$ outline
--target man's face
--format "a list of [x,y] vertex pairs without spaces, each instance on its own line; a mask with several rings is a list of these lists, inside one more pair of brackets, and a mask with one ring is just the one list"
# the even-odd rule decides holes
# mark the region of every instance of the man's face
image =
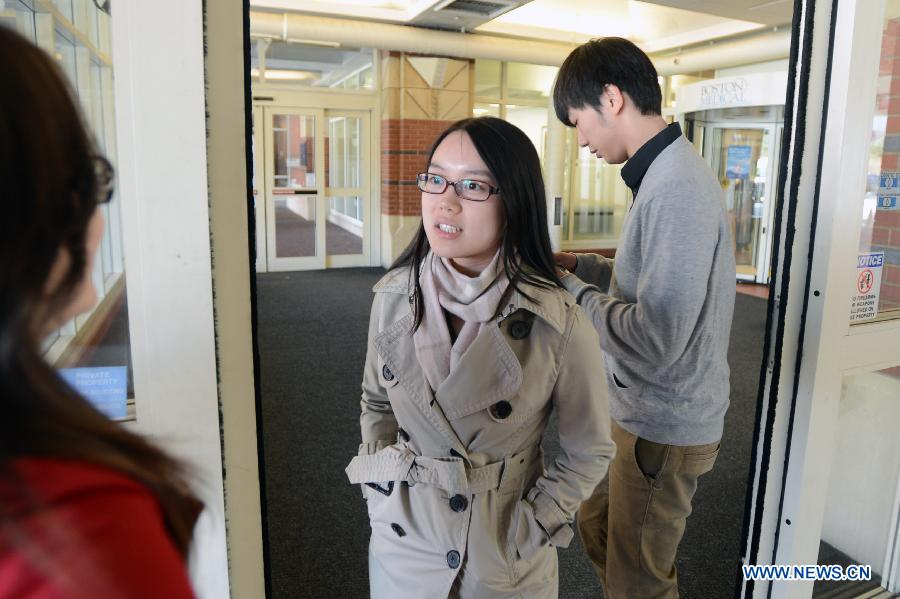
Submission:
[[617,119],[604,114],[602,104],[605,94],[601,98],[601,107],[585,106],[581,108],[570,108],[568,114],[569,122],[573,124],[577,132],[579,147],[588,147],[598,158],[602,158],[609,164],[619,164],[624,162],[628,159],[624,141],[620,133],[617,129]]

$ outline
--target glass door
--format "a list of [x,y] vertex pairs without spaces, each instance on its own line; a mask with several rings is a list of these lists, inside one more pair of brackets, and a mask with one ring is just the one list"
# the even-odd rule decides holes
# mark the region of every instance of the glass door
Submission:
[[712,145],[708,154],[724,191],[727,213],[731,229],[738,279],[763,282],[768,278],[764,268],[766,241],[765,237],[768,233],[767,218],[768,177],[770,169],[772,132],[769,127],[745,127],[739,128],[714,126],[709,141]]
[[765,209],[760,245],[760,253],[758,260],[759,267],[756,282],[762,284],[768,284],[772,274],[772,258],[773,240],[775,236],[773,231],[775,211],[775,194],[780,185],[780,177],[779,166],[781,158],[781,147],[784,127],[780,124],[774,127],[771,148],[771,156],[766,169],[766,175],[776,184],[767,186],[768,188],[762,197]]
[[370,198],[369,167],[369,113],[365,111],[338,111],[326,110],[325,115],[326,178],[325,191],[328,211],[324,213],[325,247],[328,266],[357,266],[368,265],[369,244],[368,231]]
[[255,161],[255,197],[265,199],[256,203],[258,249],[257,272],[313,269],[369,265],[370,159],[370,116],[368,111],[275,107],[258,107],[253,125],[264,130],[262,140],[254,136],[255,154],[263,158]]
[[321,223],[325,196],[323,176],[324,136],[321,129],[324,123],[324,111],[313,109],[296,109],[279,107],[263,108],[265,124],[264,153],[267,266],[269,271],[325,268],[325,230]]

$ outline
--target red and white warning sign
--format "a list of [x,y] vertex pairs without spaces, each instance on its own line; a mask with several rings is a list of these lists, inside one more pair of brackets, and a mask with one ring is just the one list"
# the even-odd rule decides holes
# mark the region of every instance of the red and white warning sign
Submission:
[[884,260],[884,252],[860,254],[858,258],[856,284],[852,300],[850,318],[851,323],[870,320],[876,317],[878,312],[878,304]]

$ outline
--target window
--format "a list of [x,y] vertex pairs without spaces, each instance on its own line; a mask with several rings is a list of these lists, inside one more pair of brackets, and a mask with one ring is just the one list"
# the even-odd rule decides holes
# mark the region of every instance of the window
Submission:
[[[106,226],[91,275],[100,298],[97,306],[89,313],[78,317],[52,333],[43,342],[45,356],[75,388],[112,418],[124,419],[133,413],[133,389],[129,327],[122,242],[121,211],[118,197],[114,194],[112,202],[101,207]],[[109,15],[102,11],[90,0],[33,0],[27,3],[19,1],[7,2],[0,14],[0,26],[13,27],[57,60],[77,98],[99,152],[115,165],[116,159],[112,61],[110,55]]]
[[859,192],[864,194],[863,213],[857,272],[856,287],[853,291],[851,322],[855,324],[869,321],[900,317],[900,116],[900,97],[894,95],[899,77],[900,57],[895,56],[894,49],[900,36],[900,18],[885,18],[882,36],[882,54],[879,65],[878,85],[874,99],[875,110],[871,131],[867,187]]
[[[614,247],[619,236],[631,194],[619,175],[621,169],[620,165],[609,165],[590,154],[586,149],[578,148],[576,135],[569,129],[565,148],[563,203],[561,212],[563,231],[562,248],[583,248]],[[473,116],[490,115],[505,119],[522,129],[533,143],[544,166],[548,161],[546,137],[549,118],[555,118],[549,104],[557,67],[477,59],[475,63],[475,101],[473,109]]]
[[329,88],[345,90],[374,90],[374,52],[370,49],[359,49],[289,42],[264,38],[255,39],[251,47],[251,79],[257,83],[262,82],[312,88]]

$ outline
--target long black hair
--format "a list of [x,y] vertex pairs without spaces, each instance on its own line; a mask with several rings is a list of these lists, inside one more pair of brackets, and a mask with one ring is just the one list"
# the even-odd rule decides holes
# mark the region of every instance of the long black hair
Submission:
[[[437,147],[452,133],[459,131],[469,136],[476,150],[497,183],[504,216],[504,226],[501,239],[501,253],[503,268],[512,288],[526,297],[533,300],[519,285],[524,284],[545,288],[562,287],[553,257],[549,238],[545,192],[539,157],[531,141],[519,128],[504,120],[490,116],[464,119],[454,123],[438,136],[431,148],[425,168],[429,168]],[[430,247],[424,227],[421,222],[413,239],[390,268],[411,267],[410,276],[414,281],[414,293],[412,299],[415,317],[414,329],[420,325],[424,312],[424,303],[418,274]]]
[[[52,58],[13,31],[0,26],[0,204],[4,213],[0,221],[0,490],[0,537],[13,536],[28,544],[28,531],[17,530],[15,506],[23,504],[40,510],[39,499],[19,482],[14,465],[16,459],[31,457],[71,459],[111,468],[144,484],[160,503],[170,537],[182,555],[187,553],[200,504],[189,491],[184,465],[144,439],[105,417],[66,383],[42,357],[41,342],[50,321],[68,305],[84,277],[88,261],[86,243],[88,227],[96,209],[103,182],[98,177],[96,151],[66,80]],[[68,270],[53,290],[46,288],[60,253],[69,255]]]

